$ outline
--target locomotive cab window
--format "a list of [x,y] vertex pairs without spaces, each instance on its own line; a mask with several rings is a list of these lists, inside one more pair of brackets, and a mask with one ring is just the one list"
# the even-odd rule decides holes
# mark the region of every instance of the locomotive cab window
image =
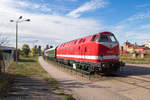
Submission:
[[117,42],[116,38],[112,35],[104,35],[104,34],[100,36],[100,38],[99,42]]
[[110,37],[110,41],[113,42],[117,42],[116,38],[115,37],[111,35],[112,36],[108,36]]
[[101,35],[100,38],[99,42],[108,42],[109,40],[107,35]]

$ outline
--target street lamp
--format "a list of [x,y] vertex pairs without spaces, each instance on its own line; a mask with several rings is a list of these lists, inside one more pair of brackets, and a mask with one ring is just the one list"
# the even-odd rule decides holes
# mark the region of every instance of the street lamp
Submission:
[[10,20],[10,22],[15,22],[16,24],[16,63],[18,60],[18,51],[17,53],[18,47],[18,23],[20,23],[24,21],[28,21],[29,23],[30,19],[22,19],[22,16],[21,16],[16,20]]

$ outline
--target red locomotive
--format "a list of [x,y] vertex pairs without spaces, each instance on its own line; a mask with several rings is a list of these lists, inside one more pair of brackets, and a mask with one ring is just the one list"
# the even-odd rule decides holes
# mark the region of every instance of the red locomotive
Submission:
[[95,72],[105,74],[109,74],[116,71],[120,68],[121,64],[121,62],[119,62],[119,44],[117,40],[114,35],[110,32],[102,32],[100,33],[99,33],[85,37],[71,41],[64,43],[60,45],[54,49],[49,49],[45,51],[45,54],[51,58],[54,58],[59,62],[67,64],[73,66],[74,69],[79,69],[86,70],[84,71],[90,70],[90,72]]

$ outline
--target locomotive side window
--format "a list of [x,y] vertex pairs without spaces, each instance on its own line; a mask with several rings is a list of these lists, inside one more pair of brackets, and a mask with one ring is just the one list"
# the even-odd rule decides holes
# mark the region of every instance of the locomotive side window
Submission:
[[79,45],[79,49],[80,51],[80,47]]
[[80,39],[79,41],[79,45],[81,43],[83,39]]
[[74,44],[76,44],[77,40],[76,41],[75,39]]
[[93,36],[91,41],[95,41],[98,42],[99,36],[97,35],[95,35]]
[[94,41],[98,42],[99,36],[97,35]]

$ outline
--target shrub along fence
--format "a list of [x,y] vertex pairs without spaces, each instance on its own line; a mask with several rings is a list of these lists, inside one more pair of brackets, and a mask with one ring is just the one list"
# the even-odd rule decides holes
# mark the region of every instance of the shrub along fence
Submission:
[[13,53],[13,48],[7,47],[1,47],[0,50],[0,73],[5,72],[7,68],[11,63],[11,61],[12,63],[14,59],[13,58],[14,54]]

